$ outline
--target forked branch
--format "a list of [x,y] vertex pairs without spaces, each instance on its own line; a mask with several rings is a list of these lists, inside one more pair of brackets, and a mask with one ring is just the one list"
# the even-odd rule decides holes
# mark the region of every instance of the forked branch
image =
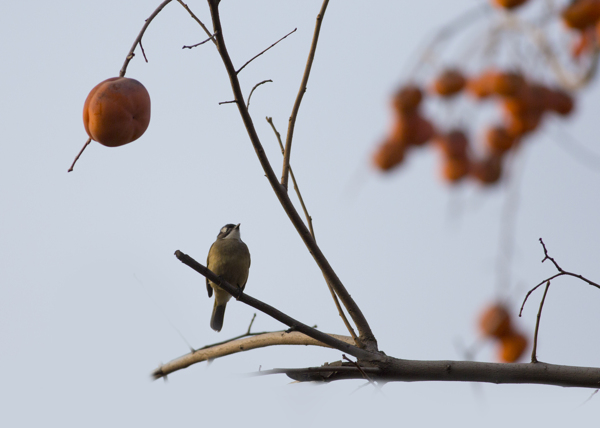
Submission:
[[358,329],[361,344],[370,351],[377,351],[377,343],[368,323],[362,312],[350,295],[319,248],[290,199],[286,188],[280,184],[272,168],[261,143],[245,103],[238,77],[226,47],[219,13],[217,0],[208,0],[210,8],[214,31],[216,35],[217,47],[230,80],[234,97],[241,117],[265,174],[286,213],[315,260],[327,280],[331,285],[350,315]]
[[[349,322],[341,306],[338,298],[333,288],[329,282],[327,282],[327,277],[325,279],[339,314],[350,334],[357,344],[361,344],[353,328]],[[293,172],[291,165],[289,167],[289,172],[297,195],[300,203],[305,215],[312,238],[316,241],[316,239],[312,223],[312,218],[309,214],[303,199]],[[271,117],[267,117],[266,120],[271,126],[275,134],[283,156],[285,153],[284,147],[281,140],[281,136],[275,126]]]
[[147,28],[152,21],[171,0],[164,0],[146,20],[140,32],[136,38],[129,52],[126,57],[125,61],[119,73],[119,77],[124,77],[126,73],[126,70],[131,59],[135,56],[134,52],[138,44],[141,46],[141,41],[144,34]]
[[531,294],[542,285],[558,277],[563,276],[571,276],[579,279],[595,287],[600,289],[600,285],[586,278],[579,274],[577,274],[563,270],[553,258],[549,256],[547,249],[541,237],[539,240],[543,248],[544,252],[544,257],[542,263],[546,261],[546,260],[550,260],[559,272],[559,273],[545,279],[529,290],[524,299],[522,305],[520,309],[519,316],[521,316],[526,302]]

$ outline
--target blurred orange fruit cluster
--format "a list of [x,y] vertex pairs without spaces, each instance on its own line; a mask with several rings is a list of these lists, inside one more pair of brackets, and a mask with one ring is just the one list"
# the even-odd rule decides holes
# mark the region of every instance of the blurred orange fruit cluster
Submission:
[[490,68],[468,79],[459,70],[452,68],[443,71],[434,79],[430,86],[430,92],[444,99],[453,98],[464,90],[471,95],[476,103],[486,99],[495,99],[501,105],[502,115],[500,123],[488,126],[484,131],[480,150],[474,150],[469,143],[466,129],[454,129],[447,132],[439,132],[430,120],[425,119],[419,109],[426,95],[415,83],[401,87],[393,97],[393,106],[395,114],[394,124],[390,133],[374,154],[373,160],[375,167],[383,171],[388,171],[403,162],[407,148],[421,145],[434,140],[442,155],[441,174],[444,180],[450,183],[457,183],[467,176],[484,185],[489,185],[497,182],[502,176],[503,156],[512,149],[516,148],[523,137],[537,129],[546,113],[552,112],[563,116],[571,113],[574,106],[573,98],[563,90],[549,87],[527,79],[520,73]]
[[518,360],[523,354],[527,347],[528,343],[526,336],[515,330],[511,322],[511,317],[507,307],[500,303],[495,303],[487,307],[480,316],[479,321],[479,326],[480,330],[485,337],[495,340],[498,344],[498,359],[502,362],[512,363]]

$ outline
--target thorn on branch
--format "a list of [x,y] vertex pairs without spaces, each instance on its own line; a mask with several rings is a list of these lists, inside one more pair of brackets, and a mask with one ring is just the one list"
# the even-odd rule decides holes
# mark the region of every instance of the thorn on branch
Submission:
[[142,44],[142,40],[140,38],[139,45],[140,47],[144,58],[146,63],[148,63],[148,60],[146,56],[145,51]]
[[360,372],[363,377],[371,384],[375,387],[377,387],[373,380],[369,377],[358,363],[349,359],[344,353],[342,356],[344,360],[348,361],[349,362],[355,366]]

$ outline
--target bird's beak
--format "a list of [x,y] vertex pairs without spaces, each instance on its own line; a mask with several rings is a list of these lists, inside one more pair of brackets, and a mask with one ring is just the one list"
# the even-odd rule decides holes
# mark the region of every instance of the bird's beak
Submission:
[[242,223],[240,223],[236,225],[235,228],[235,229],[239,229],[239,228],[241,224]]

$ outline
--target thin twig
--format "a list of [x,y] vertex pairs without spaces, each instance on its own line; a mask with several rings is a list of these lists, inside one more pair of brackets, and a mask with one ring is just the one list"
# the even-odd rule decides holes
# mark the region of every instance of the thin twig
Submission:
[[210,41],[211,39],[216,46],[217,44],[215,37],[214,39],[214,34],[210,32],[206,26],[203,23],[191,10],[182,0],[176,0],[187,10],[190,15],[202,28],[209,37]]
[[585,166],[596,173],[600,173],[600,155],[595,151],[590,149],[579,141],[572,135],[566,131],[556,118],[553,118],[553,123],[557,126],[553,127],[562,135],[556,135],[556,132],[549,132],[550,135],[561,149],[567,153],[577,162]]
[[191,49],[204,44],[208,42],[209,41],[214,40],[215,35],[212,35],[212,36],[201,42],[193,45],[185,45],[181,48],[184,49]]
[[316,19],[316,23],[312,41],[305,69],[298,94],[297,95],[293,108],[292,113],[289,119],[285,148],[283,165],[281,181],[281,185],[287,190],[288,186],[288,172],[290,163],[291,149],[292,142],[295,124],[300,106],[303,96],[307,89],[307,84],[315,54],[321,25],[329,0],[324,0],[320,11]]
[[237,101],[238,110],[258,159],[271,186],[282,207],[297,231],[299,235],[317,264],[330,283],[356,325],[361,343],[367,350],[377,352],[377,341],[366,318],[336,273],[310,233],[291,200],[286,190],[280,183],[272,168],[245,103],[239,80],[226,46],[221,24],[217,0],[208,0],[211,13],[212,21],[216,36],[218,50],[229,78],[234,97]]
[[550,281],[558,277],[563,275],[563,273],[559,273],[543,280],[530,290],[528,292],[525,297],[521,307],[520,309],[519,316],[521,316],[524,308],[524,306],[530,295],[542,285],[549,281]]
[[91,141],[91,136],[86,142],[75,158],[71,166],[68,170],[68,172],[72,172],[76,163],[80,157],[83,152],[90,143]]
[[183,334],[171,320],[167,314],[150,293],[146,288],[143,282],[134,274],[133,276],[137,281],[145,293],[169,324],[177,333],[187,346],[191,352],[194,352],[194,348],[192,346],[188,341]]
[[531,363],[538,363],[537,356],[537,346],[539,327],[541,316],[542,311],[546,296],[550,285],[550,281],[547,281],[545,289],[540,305],[539,310],[537,315],[536,324],[534,335],[533,350],[532,348]]
[[256,317],[256,312],[252,318],[250,324],[246,333],[230,338],[226,340],[210,344],[197,349],[192,349],[193,352],[200,350],[202,350],[221,345],[246,337],[279,332],[283,332],[283,330],[279,331],[267,331],[261,332],[251,333],[251,328],[254,321]]
[[225,101],[217,103],[220,105],[233,103],[237,103],[237,101],[235,100],[231,100],[229,101]]
[[151,22],[166,5],[172,1],[170,0],[165,0],[160,4],[150,16],[150,17],[146,19],[144,24],[140,32],[134,41],[134,42],[126,57],[125,61],[119,73],[119,77],[125,77],[127,67],[132,58],[135,56],[134,51],[139,43],[141,47],[141,41],[144,34],[147,28]]
[[261,52],[249,60],[240,68],[236,71],[236,74],[238,74],[252,61],[260,56],[280,42],[296,31],[297,31],[297,28],[296,28],[290,32],[277,41]]
[[580,75],[570,75],[560,62],[545,34],[540,28],[535,25],[518,18],[516,14],[508,14],[509,19],[506,21],[512,26],[511,28],[523,31],[527,35],[529,35],[534,44],[542,55],[560,83],[564,88],[573,91],[581,88],[591,80],[597,72],[598,58],[600,51],[597,47],[592,51],[590,66]]
[[248,327],[247,333],[245,334],[251,334],[251,329],[254,322],[256,318],[256,313],[254,313],[252,318]]
[[[297,195],[306,218],[309,229],[313,239],[316,239],[314,231],[312,222],[312,218],[309,214],[301,194],[298,186],[292,169],[290,164],[290,173],[295,189]],[[283,156],[285,152],[280,133],[277,130],[274,124],[272,117],[266,117],[267,122],[270,124],[275,134],[279,144]]]
[[402,73],[409,81],[419,74],[421,67],[433,56],[438,45],[449,40],[456,32],[463,31],[468,25],[477,20],[483,15],[492,9],[488,3],[478,3],[440,28],[435,30],[435,34],[431,37],[429,41],[417,48],[411,56],[414,58],[417,53],[420,56],[415,60],[413,59],[407,62],[407,64],[414,64],[410,70]]
[[250,100],[253,93],[257,87],[266,83],[273,82],[271,79],[267,79],[269,80],[265,80],[258,83],[253,87],[248,97],[247,104],[246,106],[249,110]]
[[[348,320],[340,304],[338,297],[329,281],[328,281],[326,276],[324,275],[325,280],[327,284],[339,314],[351,336],[360,347],[360,341]],[[293,184],[307,221],[310,232],[313,238],[316,242],[316,239],[312,223],[312,218],[309,214],[301,194],[296,180],[291,165],[289,168]],[[282,154],[284,154],[284,148],[281,140],[281,136],[275,126],[271,117],[266,117],[267,122],[270,124],[275,134],[279,144]]]

